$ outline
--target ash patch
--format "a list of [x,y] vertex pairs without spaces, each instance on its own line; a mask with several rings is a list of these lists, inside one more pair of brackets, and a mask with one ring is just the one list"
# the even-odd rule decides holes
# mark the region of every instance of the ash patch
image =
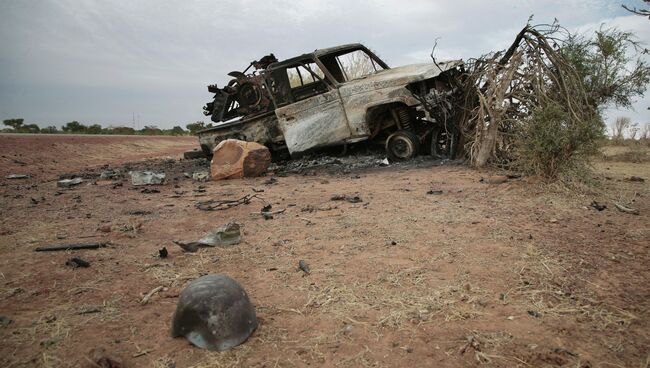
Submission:
[[317,154],[305,156],[299,159],[291,160],[272,164],[267,171],[274,173],[279,176],[283,176],[291,174],[308,176],[322,174],[327,174],[332,176],[349,174],[377,168],[419,168],[462,163],[462,161],[457,161],[437,159],[431,156],[418,156],[408,161],[400,162],[389,162],[385,155],[380,153],[372,153],[368,154],[357,154],[342,156],[333,156],[322,154]]

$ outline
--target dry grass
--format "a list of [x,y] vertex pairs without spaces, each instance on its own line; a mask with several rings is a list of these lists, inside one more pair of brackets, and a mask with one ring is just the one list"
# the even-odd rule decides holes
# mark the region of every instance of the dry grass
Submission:
[[650,145],[641,143],[637,141],[631,142],[624,145],[614,145],[614,144],[603,147],[601,157],[604,162],[610,162],[646,163],[650,161]]
[[471,350],[474,354],[474,358],[478,364],[488,364],[492,363],[493,359],[511,360],[515,359],[498,353],[501,353],[501,348],[509,343],[513,340],[513,336],[506,332],[501,331],[493,332],[484,332],[472,331],[466,336],[466,340],[461,348],[458,350],[461,355],[468,354]]
[[341,320],[355,321],[358,315],[376,315],[376,319],[370,323],[376,327],[385,327],[399,329],[407,329],[430,321],[437,316],[443,316],[445,321],[465,320],[480,315],[476,304],[482,293],[480,289],[471,285],[465,276],[461,276],[455,283],[443,286],[437,285],[428,278],[429,270],[415,267],[415,268],[389,270],[381,272],[375,279],[364,282],[344,282],[328,280],[319,284],[311,284],[307,290],[308,300],[304,306],[307,312],[311,309],[320,313],[326,312]]
[[[597,300],[599,298],[584,291],[594,287],[599,288],[601,287],[575,275],[571,279],[571,273],[559,260],[549,256],[536,247],[529,245],[523,257],[523,265],[516,271],[520,279],[519,286],[511,290],[509,294],[524,296],[528,303],[527,310],[538,313],[540,317],[547,316],[554,316],[571,317],[582,322],[589,322],[596,330],[608,330],[623,331],[638,318],[635,314],[615,306],[606,304]],[[573,287],[576,279],[585,284],[590,284],[588,288]]]

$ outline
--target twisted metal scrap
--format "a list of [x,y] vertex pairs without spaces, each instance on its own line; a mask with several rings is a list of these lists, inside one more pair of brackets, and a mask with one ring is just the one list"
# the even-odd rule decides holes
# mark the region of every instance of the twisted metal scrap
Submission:
[[467,64],[468,75],[465,81],[461,115],[459,121],[466,155],[475,166],[483,166],[490,162],[505,165],[512,160],[515,135],[536,108],[550,104],[557,104],[571,114],[572,118],[579,121],[590,118],[595,112],[588,102],[587,95],[582,80],[572,65],[560,53],[561,44],[568,34],[566,30],[555,23],[551,25],[526,26],[521,30],[508,50],[486,55],[477,59],[469,60]]
[[243,204],[249,204],[253,198],[257,198],[259,199],[258,195],[247,194],[245,196],[235,200],[214,200],[214,199],[203,201],[198,202],[194,205],[199,209],[205,211],[213,211],[224,210]]

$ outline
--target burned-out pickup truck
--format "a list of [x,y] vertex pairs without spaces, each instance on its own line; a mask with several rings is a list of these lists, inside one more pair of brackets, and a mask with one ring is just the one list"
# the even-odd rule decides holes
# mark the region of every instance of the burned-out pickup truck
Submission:
[[455,113],[451,102],[460,94],[460,81],[464,73],[463,61],[436,62],[391,68],[362,44],[350,44],[316,51],[279,62],[273,54],[251,63],[244,72],[230,72],[232,79],[223,89],[211,84],[207,89],[216,95],[204,108],[204,114],[209,116],[218,125],[198,132],[202,151],[210,155],[220,141],[231,138],[261,143],[276,154],[289,153],[292,157],[324,147],[350,144],[365,141],[384,145],[388,155],[393,160],[406,160],[420,153],[442,156],[453,156],[457,143],[457,129],[453,123]]

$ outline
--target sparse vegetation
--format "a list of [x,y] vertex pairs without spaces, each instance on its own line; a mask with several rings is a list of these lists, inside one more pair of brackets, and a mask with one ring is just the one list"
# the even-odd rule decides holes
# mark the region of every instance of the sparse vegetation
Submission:
[[108,135],[169,135],[174,136],[191,135],[195,134],[198,130],[213,126],[211,123],[206,125],[201,121],[185,125],[188,130],[183,129],[181,126],[177,125],[170,129],[162,129],[154,125],[146,125],[143,129],[137,130],[131,127],[121,126],[109,126],[104,128],[99,124],[86,125],[77,121],[72,121],[65,124],[60,129],[53,125],[42,128],[35,124],[24,124],[24,119],[21,118],[5,119],[2,124],[10,128],[0,129],[0,133],[30,133],[53,134],[85,134]]
[[601,143],[604,139],[604,126],[599,117],[595,116],[591,119],[577,119],[557,105],[547,105],[534,110],[528,120],[522,127],[517,138],[514,153],[516,167],[523,172],[533,174],[540,174],[548,178],[556,178],[560,173],[573,172],[581,172],[591,156],[598,153]]

